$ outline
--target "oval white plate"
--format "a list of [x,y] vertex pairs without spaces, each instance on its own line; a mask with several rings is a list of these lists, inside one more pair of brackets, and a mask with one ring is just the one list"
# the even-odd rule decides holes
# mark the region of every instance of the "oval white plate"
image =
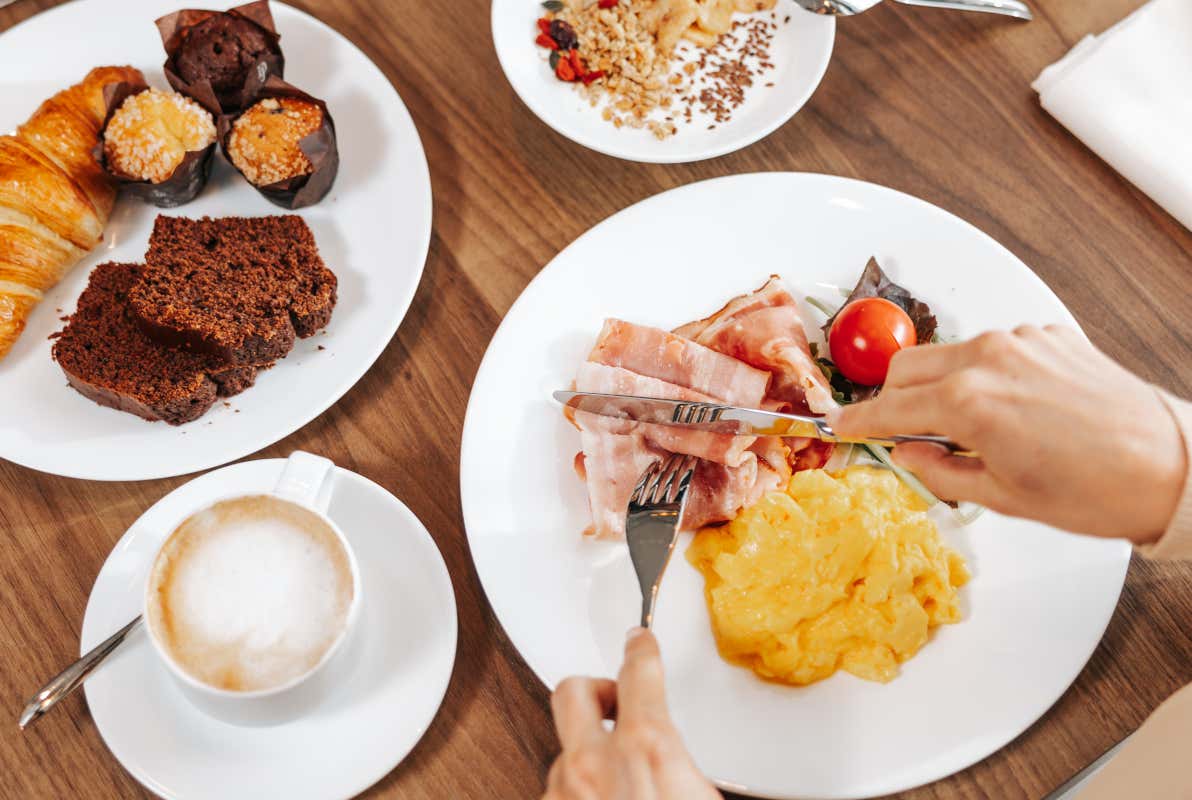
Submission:
[[[464,429],[461,462],[462,504],[471,551],[488,598],[515,646],[549,688],[569,674],[616,675],[626,630],[638,619],[639,595],[625,545],[580,540],[587,519],[586,492],[571,468],[579,438],[548,393],[569,384],[607,315],[668,328],[712,313],[732,296],[757,287],[773,272],[800,288],[831,298],[816,282],[850,287],[873,254],[896,279],[932,304],[945,332],[964,337],[1025,322],[1076,324],[1054,294],[1011,253],[971,225],[921,200],[875,185],[829,176],[777,173],[728,177],[675,189],[628,208],[589,231],[556,257],[525,290],[496,332],[474,384]],[[965,621],[942,628],[892,683],[880,686],[843,673],[803,689],[766,683],[719,658],[710,630],[700,577],[683,556],[690,538],[682,537],[662,587],[655,624],[664,652],[672,711],[699,767],[725,788],[768,797],[859,798],[903,790],[961,770],[1005,745],[1041,715],[1073,681],[1094,649],[1116,605],[1131,552],[1124,543],[1070,536],[1041,525],[987,513],[968,528],[943,533],[968,559],[975,577],[963,591]]]
[[[409,509],[385,489],[355,473],[339,468],[328,514],[342,528],[358,558],[365,599],[358,628],[337,669],[338,684],[314,711],[296,721],[273,727],[240,727],[213,720],[189,704],[141,628],[85,684],[88,706],[103,739],[120,763],[147,788],[166,798],[346,798],[358,794],[387,774],[411,751],[436,715],[452,673],[457,639],[456,610],[450,576],[433,539]],[[80,649],[84,653],[140,612],[144,582],[157,549],[177,524],[196,509],[234,492],[270,492],[282,472],[283,458],[240,463],[202,476],[176,489],[147,510],[119,541],[97,577],[86,609]]]
[[[214,406],[201,420],[176,428],[97,406],[68,387],[60,368],[51,360],[48,336],[62,327],[59,317],[71,312],[93,266],[104,261],[142,262],[153,220],[158,213],[190,216],[250,216],[288,213],[264,199],[217,154],[211,181],[194,202],[164,211],[129,198],[120,199],[102,244],[53,289],[31,315],[26,331],[0,366],[0,456],[32,468],[65,476],[101,480],[151,479],[197,471],[240,458],[281,439],[323,412],[359,380],[387,345],[404,316],[420,280],[429,243],[432,206],[429,175],[420,140],[404,104],[379,69],[347,39],[313,17],[275,1],[271,5],[287,59],[286,79],[326,100],[337,125],[341,163],[335,185],[321,203],[299,212],[312,228],[324,260],[339,278],[339,299],[328,332],[298,342],[289,356],[259,375],[255,388]],[[141,69],[153,86],[167,87],[160,69],[164,56],[153,19],[187,5],[176,0],[76,0],[37,16],[0,35],[0,132],[15,128],[50,94],[81,79],[91,66],[129,63]],[[64,33],[86,31],[63,46]]]
[[493,39],[499,61],[515,92],[536,116],[560,134],[597,152],[633,161],[657,163],[691,162],[728,154],[762,139],[790,119],[809,99],[821,81],[830,59],[835,36],[835,17],[807,13],[794,4],[779,2],[774,10],[778,25],[771,47],[771,61],[775,68],[758,81],[775,83],[772,88],[757,84],[749,89],[745,103],[734,111],[732,119],[709,130],[710,118],[692,125],[678,123],[678,134],[660,142],[648,130],[619,129],[601,118],[600,108],[592,108],[571,85],[557,80],[546,61],[545,50],[535,45],[535,21],[544,12],[538,0],[492,0]]

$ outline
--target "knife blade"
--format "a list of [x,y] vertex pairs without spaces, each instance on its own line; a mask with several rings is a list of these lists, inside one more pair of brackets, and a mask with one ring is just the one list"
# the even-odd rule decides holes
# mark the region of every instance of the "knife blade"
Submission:
[[830,442],[877,445],[887,447],[909,442],[926,442],[946,447],[953,455],[974,457],[978,454],[942,436],[928,435],[900,435],[859,438],[838,436],[823,418],[732,406],[723,404],[623,395],[558,390],[552,394],[555,400],[572,409],[608,417],[647,423],[675,426],[732,435],[814,438]]

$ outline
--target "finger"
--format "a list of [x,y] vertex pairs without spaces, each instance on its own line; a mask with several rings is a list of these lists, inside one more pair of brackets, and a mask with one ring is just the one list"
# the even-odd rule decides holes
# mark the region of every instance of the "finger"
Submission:
[[971,361],[971,356],[962,344],[939,344],[930,346],[905,348],[896,352],[892,358],[884,387],[887,389],[913,386],[936,381],[965,366]]
[[570,677],[561,682],[552,695],[551,702],[556,730],[562,747],[567,750],[589,737],[604,734],[602,720],[615,710],[617,687],[612,680],[581,677]]
[[946,429],[946,415],[942,414],[942,398],[938,387],[930,384],[904,388],[888,389],[874,399],[842,407],[828,415],[828,419],[835,433],[846,437],[877,436],[896,434],[940,434],[952,436],[953,432]]
[[630,629],[629,637],[626,644],[624,661],[617,680],[618,725],[643,720],[669,720],[665,697],[664,674],[659,647],[653,634],[644,628]]
[[918,442],[897,445],[892,452],[892,457],[896,464],[913,473],[933,494],[942,499],[957,501],[970,501],[985,505],[989,503],[992,485],[984,463],[978,458],[964,457],[951,455],[947,449],[939,445]]

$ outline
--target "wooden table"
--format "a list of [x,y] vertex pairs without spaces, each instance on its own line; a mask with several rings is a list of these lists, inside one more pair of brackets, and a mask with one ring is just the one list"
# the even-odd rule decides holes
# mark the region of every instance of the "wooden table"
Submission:
[[[589,151],[553,133],[521,104],[501,74],[491,43],[486,0],[439,3],[349,0],[297,3],[349,37],[380,65],[406,101],[424,140],[433,180],[435,228],[426,271],[412,310],[391,344],[363,380],[320,419],[253,457],[277,457],[299,448],[321,453],[393,490],[433,533],[453,575],[460,615],[459,656],[443,708],[420,745],[368,795],[389,798],[536,797],[556,748],[546,693],[513,648],[488,607],[469,557],[458,497],[457,452],[468,391],[488,340],[520,290],[557,251],[609,214],[665,189],[710,177],[764,170],[804,170],[861,178],[912,193],[969,220],[1013,250],[1058,293],[1097,344],[1144,376],[1184,396],[1192,396],[1192,235],[1042,112],[1029,82],[1087,33],[1101,31],[1140,4],[1139,0],[1047,0],[1033,24],[886,4],[839,25],[834,59],[817,94],[791,122],[762,142],[733,155],[694,165],[655,166],[621,162]],[[143,510],[186,478],[134,483],[98,483],[56,478],[0,461],[0,696],[9,722],[0,724],[0,797],[127,798],[147,795],[105,750],[80,693],[24,734],[14,721],[29,692],[77,654],[79,630],[90,586],[114,542]],[[1117,612],[1088,667],[1053,709],[1010,745],[970,770],[903,796],[1039,798],[1136,726],[1166,695],[1192,679],[1192,568],[1134,560]],[[25,0],[0,12],[0,31],[55,3],[51,0]]]

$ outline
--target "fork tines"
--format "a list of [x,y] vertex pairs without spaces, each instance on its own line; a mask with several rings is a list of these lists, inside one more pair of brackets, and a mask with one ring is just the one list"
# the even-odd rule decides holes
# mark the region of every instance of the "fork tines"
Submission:
[[696,458],[687,455],[673,454],[663,462],[656,462],[643,475],[637,484],[631,497],[630,505],[642,507],[680,503],[685,495],[688,488],[697,462]]

